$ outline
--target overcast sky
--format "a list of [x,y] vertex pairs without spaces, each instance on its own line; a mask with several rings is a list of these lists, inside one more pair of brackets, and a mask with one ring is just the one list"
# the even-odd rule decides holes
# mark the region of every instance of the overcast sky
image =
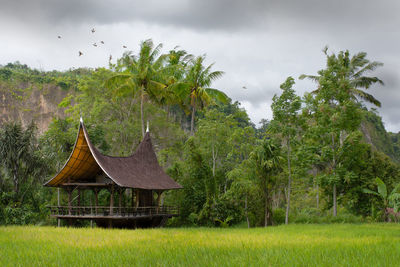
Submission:
[[[212,86],[225,92],[234,100],[240,101],[256,124],[263,118],[271,119],[270,103],[273,95],[279,92],[279,85],[290,75],[296,79],[295,88],[300,95],[315,88],[315,84],[297,79],[300,74],[314,74],[325,65],[325,57],[321,51],[327,44],[332,52],[348,49],[352,54],[363,51],[367,52],[370,60],[383,62],[384,66],[373,73],[385,81],[385,86],[376,86],[368,91],[382,102],[382,108],[378,109],[387,129],[394,132],[400,131],[400,0],[337,0],[333,1],[315,0],[292,1],[286,0],[146,0],[139,1],[130,0],[0,0],[0,64],[17,61],[42,70],[65,70],[70,68],[107,66],[109,55],[115,60],[126,50],[137,52],[140,41],[150,38],[156,43],[163,43],[165,52],[177,45],[195,55],[207,54],[207,63],[215,63],[214,69],[224,71],[226,75]],[[82,51],[84,56],[78,57],[78,51]],[[106,44],[100,45],[101,39]],[[93,27],[96,31],[91,33]]]

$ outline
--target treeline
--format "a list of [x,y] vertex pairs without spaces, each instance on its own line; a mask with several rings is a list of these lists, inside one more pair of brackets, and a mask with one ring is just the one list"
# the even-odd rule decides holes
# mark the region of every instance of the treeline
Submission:
[[[312,79],[317,85],[302,97],[295,94],[295,78],[289,77],[280,85],[281,93],[273,97],[273,117],[272,121],[262,120],[261,127],[256,128],[238,102],[233,103],[222,91],[212,88],[212,82],[223,76],[223,72],[214,70],[212,65],[205,65],[205,56],[194,56],[178,48],[162,54],[162,45],[155,46],[150,39],[141,43],[138,54],[127,53],[107,68],[84,70],[59,77],[71,79],[70,93],[59,105],[67,109],[67,118],[55,118],[47,132],[37,140],[33,125],[25,129],[16,123],[4,124],[0,133],[1,156],[0,183],[1,191],[0,224],[52,223],[47,216],[45,205],[56,204],[56,192],[40,185],[60,169],[72,150],[80,116],[84,118],[92,141],[104,153],[111,155],[130,155],[142,139],[148,121],[159,161],[173,178],[185,187],[181,190],[168,192],[163,200],[164,204],[175,204],[181,206],[181,216],[169,221],[172,226],[191,225],[226,226],[241,223],[251,226],[265,226],[283,223],[347,222],[397,220],[399,165],[377,148],[385,147],[394,157],[398,149],[387,145],[386,141],[373,147],[365,135],[366,124],[379,127],[380,117],[365,107],[364,101],[380,107],[380,102],[365,91],[372,85],[383,82],[378,78],[370,75],[381,63],[368,60],[366,52],[352,55],[347,51],[331,54],[325,48],[326,66],[315,75],[302,75],[299,79]],[[106,202],[109,197],[105,191],[99,200]],[[396,135],[391,135],[391,139],[397,142]],[[47,75],[40,72],[31,75]],[[11,80],[13,71],[6,80]]]

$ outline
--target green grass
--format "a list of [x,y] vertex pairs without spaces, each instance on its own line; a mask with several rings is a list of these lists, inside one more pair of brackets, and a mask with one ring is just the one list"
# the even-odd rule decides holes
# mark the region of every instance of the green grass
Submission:
[[394,224],[336,224],[331,225],[295,225],[249,229],[219,229],[199,228],[177,229],[123,230],[92,229],[88,228],[17,227],[0,227],[0,266],[161,266],[320,266],[396,266],[400,264],[400,225]]

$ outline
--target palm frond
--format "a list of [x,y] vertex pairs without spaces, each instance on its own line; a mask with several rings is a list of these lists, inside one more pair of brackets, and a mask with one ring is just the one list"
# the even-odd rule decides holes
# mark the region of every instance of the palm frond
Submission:
[[307,78],[308,79],[317,83],[319,82],[320,76],[310,75],[303,74],[299,76],[299,79],[302,80]]
[[357,89],[352,89],[353,93],[358,97],[364,100],[369,103],[371,103],[378,107],[381,107],[381,102],[378,100],[373,96],[372,95],[365,92],[361,90]]
[[219,90],[211,88],[208,88],[204,89],[207,94],[211,96],[210,97],[219,101],[220,102],[225,104],[228,103],[229,99],[227,95],[223,92]]

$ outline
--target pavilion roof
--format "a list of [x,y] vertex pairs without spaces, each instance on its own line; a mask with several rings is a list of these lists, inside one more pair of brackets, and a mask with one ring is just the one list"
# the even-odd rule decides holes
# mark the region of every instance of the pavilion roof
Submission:
[[149,132],[146,133],[142,141],[139,145],[135,153],[127,157],[113,157],[102,154],[90,141],[89,136],[82,120],[81,120],[74,148],[67,162],[58,174],[44,184],[47,186],[60,186],[65,183],[88,181],[92,182],[95,177],[99,174],[104,173],[116,184],[121,187],[156,190],[178,189],[182,187],[164,172],[157,160],[152,144]]

